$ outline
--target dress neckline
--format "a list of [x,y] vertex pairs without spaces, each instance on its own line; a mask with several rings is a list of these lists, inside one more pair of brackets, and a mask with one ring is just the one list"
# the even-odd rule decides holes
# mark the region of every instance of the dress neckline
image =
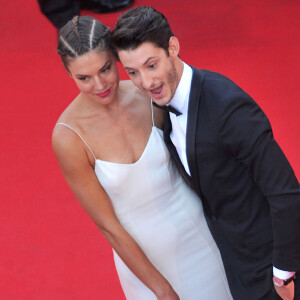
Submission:
[[145,155],[146,151],[147,153],[148,146],[150,143],[151,138],[153,134],[154,128],[157,132],[158,128],[156,126],[152,126],[150,135],[149,136],[148,140],[144,149],[141,155],[137,161],[133,163],[120,163],[108,161],[102,160],[98,158],[95,159],[95,168],[98,162],[99,163],[108,164],[112,165],[125,166],[133,166],[139,164]]

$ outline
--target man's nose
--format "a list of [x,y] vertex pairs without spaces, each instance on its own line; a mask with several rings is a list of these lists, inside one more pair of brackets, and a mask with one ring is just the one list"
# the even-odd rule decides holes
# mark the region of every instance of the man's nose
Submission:
[[152,88],[152,85],[153,81],[151,77],[144,74],[141,74],[141,81],[143,89],[148,90]]

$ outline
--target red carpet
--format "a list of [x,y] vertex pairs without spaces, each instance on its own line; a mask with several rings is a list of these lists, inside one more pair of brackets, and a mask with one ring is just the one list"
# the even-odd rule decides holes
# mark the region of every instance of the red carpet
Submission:
[[[60,113],[77,94],[77,89],[64,70],[56,52],[56,30],[41,13],[35,1],[15,0],[2,3],[0,14],[1,45],[0,49],[1,67],[1,142],[2,146],[0,160],[1,165],[0,254],[0,299],[35,300],[124,299],[115,271],[110,247],[70,192],[61,174],[51,149],[50,139],[53,126]],[[260,105],[270,118],[275,135],[299,178],[300,174],[299,141],[300,124],[299,83],[299,25],[300,6],[297,0],[261,0],[247,1],[199,0],[183,1],[137,0],[134,5],[151,5],[165,14],[181,43],[181,57],[186,62],[200,68],[213,70],[225,74],[246,90]],[[112,28],[119,14],[91,14]],[[122,78],[127,77],[121,70]]]

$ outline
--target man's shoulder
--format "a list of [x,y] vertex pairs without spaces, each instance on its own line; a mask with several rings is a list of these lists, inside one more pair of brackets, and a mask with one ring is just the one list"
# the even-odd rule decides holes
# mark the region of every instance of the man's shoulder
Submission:
[[212,112],[214,115],[216,114],[220,116],[224,115],[224,111],[231,111],[240,106],[254,107],[257,108],[258,106],[254,100],[241,88],[230,79],[227,77],[219,73],[207,70],[200,70],[193,67],[193,74],[196,75],[196,81],[192,82],[192,89],[199,89],[202,108],[206,107],[205,108],[206,113]]
[[192,80],[192,88],[197,88],[197,87],[201,88],[201,93],[202,97],[207,97],[212,98],[216,101],[218,100],[222,101],[228,99],[239,97],[250,97],[247,93],[233,81],[229,78],[219,73],[212,71],[199,69],[192,67],[193,71],[193,76],[195,80]]
[[231,79],[224,75],[220,73],[213,71],[203,69],[199,69],[192,66],[191,66],[193,71],[193,75],[197,74],[198,76],[196,77],[201,78],[202,82],[202,84],[206,87],[213,87],[214,89],[219,86],[223,86],[222,87],[226,86],[230,87],[230,86],[239,88],[237,84],[232,81]]

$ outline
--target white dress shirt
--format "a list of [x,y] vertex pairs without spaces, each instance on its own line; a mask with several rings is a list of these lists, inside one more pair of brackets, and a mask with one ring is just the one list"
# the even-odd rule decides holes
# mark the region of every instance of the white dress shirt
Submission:
[[[171,140],[176,148],[177,152],[182,163],[187,173],[191,175],[187,160],[186,149],[186,133],[187,125],[188,111],[189,97],[191,88],[192,74],[192,68],[183,62],[184,66],[182,75],[179,83],[175,93],[169,104],[170,105],[175,108],[182,113],[179,117],[170,112],[170,117],[172,125],[172,130],[170,136]],[[284,271],[273,267],[273,274],[277,277],[284,280],[294,276],[295,272]]]
[[187,160],[186,149],[186,131],[187,123],[188,107],[192,76],[192,68],[183,62],[184,66],[182,76],[180,80],[179,84],[174,95],[169,104],[175,108],[182,113],[179,117],[170,112],[170,117],[172,125],[172,131],[170,135],[171,140],[176,148],[177,151],[183,165],[187,173],[190,175],[190,172]]

